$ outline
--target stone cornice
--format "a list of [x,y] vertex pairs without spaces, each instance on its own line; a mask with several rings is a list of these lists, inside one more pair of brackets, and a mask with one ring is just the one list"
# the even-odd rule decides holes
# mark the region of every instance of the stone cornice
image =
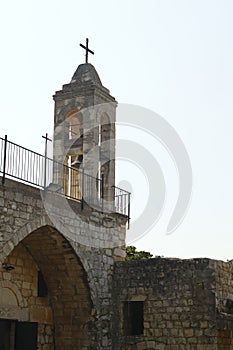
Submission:
[[109,102],[116,102],[115,98],[109,94],[109,90],[103,87],[100,87],[92,83],[88,83],[80,84],[73,83],[69,84],[63,85],[63,89],[59,91],[56,91],[55,95],[53,97],[54,101],[58,101],[66,99],[74,98],[78,96],[96,96],[101,97],[104,101]]

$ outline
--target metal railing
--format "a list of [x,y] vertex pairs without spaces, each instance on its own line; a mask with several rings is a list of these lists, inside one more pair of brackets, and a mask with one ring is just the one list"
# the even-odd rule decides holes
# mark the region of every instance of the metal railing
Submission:
[[77,169],[55,161],[47,156],[47,150],[43,155],[16,144],[8,140],[6,135],[4,139],[0,137],[0,174],[2,174],[2,184],[4,184],[6,176],[16,179],[21,182],[28,183],[33,186],[41,189],[54,191],[58,193],[74,200],[80,201],[82,209],[85,203],[92,207],[103,212],[118,213],[127,216],[129,224],[130,214],[130,193],[120,188],[114,186],[106,193],[104,181],[104,176],[100,179],[87,174],[83,169]]

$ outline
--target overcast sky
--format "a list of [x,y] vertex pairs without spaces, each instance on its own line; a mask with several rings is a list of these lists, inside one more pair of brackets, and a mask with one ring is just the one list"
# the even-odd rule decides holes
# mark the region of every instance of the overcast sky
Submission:
[[[135,134],[136,142],[148,148],[161,165],[166,180],[167,198],[163,215],[153,229],[134,244],[140,249],[148,250],[157,255],[184,257],[209,257],[223,259],[233,259],[233,162],[232,158],[233,142],[233,20],[233,2],[229,0],[124,0],[113,1],[40,0],[2,1],[0,17],[1,55],[0,75],[1,79],[0,94],[1,137],[7,134],[9,139],[39,152],[43,151],[42,133],[52,134],[53,124],[53,104],[52,95],[65,83],[69,83],[74,72],[79,64],[84,62],[84,51],[78,46],[89,36],[90,48],[96,52],[90,60],[96,68],[103,83],[119,103],[128,103],[145,107],[156,112],[172,125],[183,141],[190,157],[193,171],[193,195],[189,210],[183,222],[173,234],[167,236],[165,228],[173,209],[178,191],[177,173],[169,155],[161,146]],[[132,221],[139,217],[149,190],[145,173],[118,162],[118,182],[130,184],[133,194],[133,204]],[[117,132],[127,138],[126,129]],[[136,172],[138,181],[134,181]]]

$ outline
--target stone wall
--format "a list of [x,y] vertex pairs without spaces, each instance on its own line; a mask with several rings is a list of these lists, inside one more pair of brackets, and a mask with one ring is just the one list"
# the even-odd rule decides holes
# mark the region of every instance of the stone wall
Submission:
[[[19,244],[10,255],[6,258],[4,266],[0,266],[0,291],[4,296],[4,300],[1,300],[0,311],[0,318],[5,319],[9,319],[21,321],[38,322],[38,350],[54,350],[54,342],[53,333],[54,329],[53,324],[53,318],[52,309],[50,305],[48,296],[42,297],[38,297],[38,268],[31,256],[23,245]],[[15,305],[12,305],[12,294],[15,299]]]
[[[101,349],[111,350],[112,346],[111,338],[112,316],[111,310],[112,300],[112,281],[114,261],[124,259],[125,229],[127,218],[117,214],[108,214],[99,212],[86,205],[83,211],[79,202],[75,202],[51,192],[45,192],[21,183],[6,179],[5,185],[0,187],[0,262],[4,264],[22,242],[29,249],[45,276],[53,301],[50,305],[56,311],[55,330],[55,339],[65,339],[65,344],[56,345],[56,349],[68,350],[73,349]],[[75,324],[80,325],[79,330],[82,334],[79,336]],[[59,304],[63,304],[63,309],[59,311]],[[3,284],[6,276],[1,274]],[[70,322],[73,315],[77,320]],[[83,314],[80,320],[78,314]],[[61,303],[58,298],[63,298]]]
[[[195,259],[185,260],[160,258],[125,262],[124,257],[126,218],[120,215],[101,213],[87,206],[82,211],[80,204],[51,192],[41,192],[35,188],[7,179],[5,185],[0,187],[0,259],[2,264],[0,268],[0,318],[34,322],[39,322],[38,344],[39,350],[70,350],[75,349],[95,350],[233,350],[233,287],[232,276],[233,264],[207,259]],[[37,270],[42,271],[48,287],[48,296],[43,298],[37,296]],[[134,334],[129,326],[131,310],[136,305],[136,315],[143,311],[142,324],[136,323],[137,328]],[[9,305],[3,305],[5,299],[9,300]],[[14,268],[8,270],[7,265]]]
[[233,349],[233,261],[228,262],[218,261],[216,263],[216,301],[217,323],[217,336],[218,350],[229,350]]
[[[157,258],[155,259],[120,262],[115,263],[114,284],[114,310],[115,314],[114,337],[115,350],[124,349],[131,350],[135,349],[142,350],[156,349],[161,350],[197,350],[232,349],[232,347],[218,347],[217,334],[215,293],[216,289],[216,261],[205,259],[198,259],[186,260]],[[124,323],[124,302],[129,301],[143,301],[143,335],[126,335]],[[227,337],[226,343],[231,344],[229,330],[225,328],[222,332],[222,338]],[[231,277],[227,271],[224,278],[226,288]],[[221,288],[223,282],[222,280],[217,288]],[[225,265],[219,267],[226,267]]]

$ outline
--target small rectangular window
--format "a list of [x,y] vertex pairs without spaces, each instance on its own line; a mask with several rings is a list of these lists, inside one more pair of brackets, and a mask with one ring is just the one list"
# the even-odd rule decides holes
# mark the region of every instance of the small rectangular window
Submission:
[[143,321],[143,302],[141,301],[128,301],[124,302],[123,312],[124,322],[124,331],[125,335],[143,335],[143,328],[144,330]]
[[38,271],[38,297],[46,297],[48,294],[48,289],[43,277],[43,275],[41,271]]

